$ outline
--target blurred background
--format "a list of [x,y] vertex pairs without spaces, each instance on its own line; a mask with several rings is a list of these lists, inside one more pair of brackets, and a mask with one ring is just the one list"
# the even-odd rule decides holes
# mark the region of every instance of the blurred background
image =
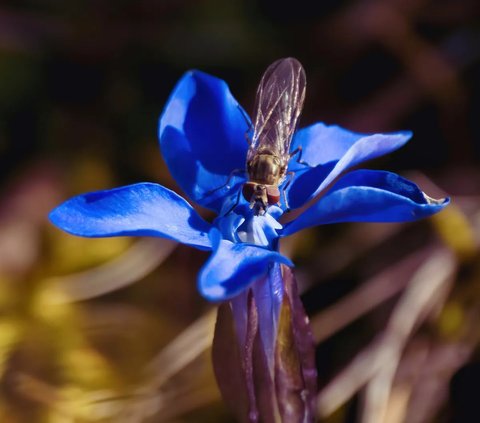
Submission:
[[221,400],[212,375],[209,349],[216,310],[196,292],[196,273],[208,255],[161,239],[81,239],[64,234],[47,222],[48,211],[73,194],[143,181],[155,181],[178,191],[159,153],[156,136],[157,120],[171,89],[185,70],[197,68],[226,80],[238,101],[251,113],[257,84],[266,66],[280,57],[295,56],[307,70],[307,96],[301,126],[321,121],[364,133],[412,129],[415,137],[402,150],[368,165],[373,168],[393,170],[415,181],[432,197],[452,196],[452,204],[437,217],[411,224],[346,224],[321,227],[284,241],[282,248],[297,263],[297,276],[316,339],[320,390],[318,418],[327,423],[478,422],[480,302],[480,3],[476,0],[325,0],[316,2],[272,0],[3,0],[0,4],[0,421],[5,423],[110,422],[233,422]]

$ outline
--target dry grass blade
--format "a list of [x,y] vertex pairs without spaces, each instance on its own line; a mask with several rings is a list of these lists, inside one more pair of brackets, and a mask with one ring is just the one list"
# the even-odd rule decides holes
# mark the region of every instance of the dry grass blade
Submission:
[[61,293],[53,296],[51,301],[55,303],[77,301],[94,298],[125,287],[139,280],[150,273],[168,257],[177,245],[174,241],[156,238],[144,238],[137,242],[123,254],[110,262],[86,271],[61,277],[48,278],[46,286],[53,287],[53,291]]
[[[455,270],[456,263],[453,254],[442,248],[435,250],[409,281],[408,287],[396,306],[392,314],[384,333],[356,357],[350,365],[344,370],[320,392],[318,399],[318,412],[321,417],[328,416],[345,402],[364,385],[374,378],[379,377],[371,387],[367,390],[363,421],[371,423],[376,422],[384,422],[383,418],[385,406],[383,393],[386,389],[388,399],[389,387],[401,353],[405,344],[414,330],[443,299],[448,289]],[[382,391],[382,398],[375,395],[378,391]]]
[[409,281],[405,276],[410,274],[432,253],[430,246],[421,251],[416,251],[406,258],[377,275],[370,280],[362,284],[358,289],[311,319],[311,326],[316,342],[319,343],[389,299],[405,288]]
[[194,360],[212,345],[215,322],[216,309],[211,309],[187,328],[172,341],[157,355],[145,369],[145,374],[148,375],[148,381],[146,385],[151,389],[157,389],[164,383]]
[[[174,383],[164,390],[160,390],[163,384],[170,381],[173,376],[188,366],[211,346],[216,313],[216,309],[212,309],[187,328],[164,348],[151,362],[145,370],[146,378],[146,383],[139,388],[123,396],[117,396],[112,392],[92,392],[77,400],[77,405],[88,411],[88,416],[106,416],[122,423],[140,423],[151,417],[155,416],[156,421],[170,421],[174,417],[215,401],[219,398],[218,390],[213,386],[198,385],[196,377],[191,379],[192,383],[179,385]],[[20,375],[18,381],[18,390],[27,397],[37,402],[47,405],[59,414],[72,421],[76,418],[78,410],[72,408],[68,398],[62,398],[56,388],[27,375]],[[201,370],[195,369],[193,374],[197,374]]]

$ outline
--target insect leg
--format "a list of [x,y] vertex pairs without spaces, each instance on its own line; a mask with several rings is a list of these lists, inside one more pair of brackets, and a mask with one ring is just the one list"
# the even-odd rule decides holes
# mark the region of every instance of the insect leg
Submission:
[[286,194],[287,187],[288,188],[293,180],[294,174],[296,174],[292,171],[288,172],[287,173],[287,178],[288,178],[287,182],[283,185],[282,190],[282,194],[285,206],[285,211],[286,213],[290,212],[290,208]]
[[313,167],[303,160],[302,161],[302,156],[303,150],[301,146],[298,146],[294,151],[289,154],[289,160],[293,158],[295,155],[299,155],[298,156],[296,160],[297,163],[304,165],[308,167]]
[[240,189],[237,194],[237,197],[235,202],[231,208],[223,215],[226,216],[230,213],[236,208],[240,201],[240,196],[242,191]]
[[230,189],[230,183],[235,175],[245,174],[246,173],[245,169],[242,169],[239,168],[232,170],[225,184],[221,187],[219,188],[225,187],[228,189]]
[[237,168],[232,171],[229,176],[226,182],[223,184],[205,193],[205,197],[207,197],[215,192],[224,188],[230,189],[230,185],[229,185],[234,176],[240,174],[245,173],[244,169]]

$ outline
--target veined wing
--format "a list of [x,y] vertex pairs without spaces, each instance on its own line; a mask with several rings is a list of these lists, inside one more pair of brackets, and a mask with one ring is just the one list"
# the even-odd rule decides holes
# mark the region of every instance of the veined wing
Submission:
[[269,66],[263,75],[257,90],[254,118],[254,132],[252,141],[247,154],[247,162],[259,151],[267,150],[276,155],[283,161],[287,161],[292,137],[304,103],[306,83],[306,76],[302,66],[295,58],[284,58],[276,61]]

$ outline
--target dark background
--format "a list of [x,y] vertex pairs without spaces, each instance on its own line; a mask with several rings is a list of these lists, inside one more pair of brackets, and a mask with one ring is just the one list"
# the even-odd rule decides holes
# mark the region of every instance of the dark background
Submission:
[[[195,290],[195,275],[207,255],[180,246],[170,251],[160,267],[133,278],[137,283],[99,294],[83,291],[55,308],[49,302],[68,282],[51,278],[96,270],[97,266],[128,253],[137,240],[81,240],[62,234],[47,223],[47,211],[73,194],[142,181],[156,181],[177,190],[158,152],[156,135],[158,118],[174,84],[190,68],[200,69],[226,80],[238,101],[251,113],[258,81],[268,64],[281,57],[294,56],[304,65],[307,75],[307,95],[301,126],[321,121],[364,133],[412,129],[415,137],[400,151],[371,163],[371,167],[393,170],[415,180],[432,197],[452,196],[454,205],[445,217],[412,225],[336,225],[310,231],[285,243],[284,248],[295,260],[308,314],[317,316],[375,275],[425,247],[443,246],[455,257],[455,285],[427,320],[418,324],[407,345],[414,350],[419,336],[433,352],[446,344],[468,346],[468,353],[425,376],[437,381],[438,393],[423,421],[468,421],[464,414],[476,411],[475,400],[466,395],[478,389],[479,366],[464,367],[451,384],[451,376],[467,363],[476,363],[477,338],[464,328],[474,321],[480,297],[478,258],[480,119],[480,3],[476,0],[360,0],[350,1],[94,0],[3,0],[0,5],[0,367],[0,420],[7,422],[58,422],[64,414],[80,421],[121,421],[115,413],[127,404],[137,410],[130,421],[232,421],[216,392],[209,365],[208,351],[153,393],[134,396],[131,389],[146,385],[143,369],[177,334],[211,308]],[[321,388],[380,332],[399,298],[394,295],[359,320],[320,342],[317,353]],[[359,421],[363,408],[360,394],[325,420],[333,422]],[[163,398],[162,388],[168,401],[145,418],[140,410],[150,409],[152,398]],[[412,401],[403,406],[406,416],[412,415]],[[100,404],[96,401],[97,392],[108,392]],[[412,393],[417,385],[408,378]]]

